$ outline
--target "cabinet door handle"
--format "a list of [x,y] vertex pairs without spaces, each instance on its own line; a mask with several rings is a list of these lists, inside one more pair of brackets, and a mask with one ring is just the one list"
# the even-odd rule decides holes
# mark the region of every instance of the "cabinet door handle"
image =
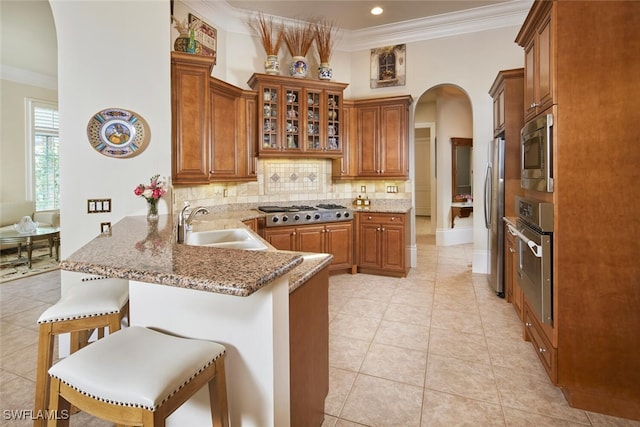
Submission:
[[531,328],[532,326],[533,325],[529,322],[526,322],[525,325],[527,328]]
[[541,354],[546,352],[546,349],[541,347],[538,348],[540,349],[538,349]]
[[395,217],[391,217],[390,221],[391,219],[391,221],[395,221]]
[[296,236],[294,235],[298,234],[294,231],[292,233],[292,235]]
[[368,220],[371,220],[373,218],[370,216],[368,216]]
[[381,231],[384,232],[385,230],[384,226],[383,228],[382,226]]
[[381,229],[382,228],[378,227],[377,226],[376,231],[381,231]]
[[509,247],[509,251],[512,253],[513,253],[517,252],[511,247]]

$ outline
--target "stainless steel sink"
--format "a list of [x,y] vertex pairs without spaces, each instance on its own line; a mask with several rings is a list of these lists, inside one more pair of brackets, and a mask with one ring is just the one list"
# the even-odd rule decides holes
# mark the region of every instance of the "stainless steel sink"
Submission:
[[193,232],[189,232],[186,237],[185,241],[186,245],[203,246],[235,249],[254,250],[266,250],[267,246],[259,240],[248,230],[240,228],[234,229],[226,229],[205,231]]

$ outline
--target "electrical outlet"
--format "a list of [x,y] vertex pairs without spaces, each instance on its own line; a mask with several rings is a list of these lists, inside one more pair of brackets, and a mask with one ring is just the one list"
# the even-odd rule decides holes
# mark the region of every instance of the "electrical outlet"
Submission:
[[100,225],[100,230],[101,235],[111,235],[111,222],[102,222]]
[[224,188],[226,189],[223,189],[223,197],[228,197],[228,189]]
[[398,186],[392,185],[394,186],[387,186],[386,188],[386,192],[389,193],[398,193]]
[[367,186],[363,185],[362,184],[360,192],[362,193],[366,193],[367,189],[366,191],[366,187]]

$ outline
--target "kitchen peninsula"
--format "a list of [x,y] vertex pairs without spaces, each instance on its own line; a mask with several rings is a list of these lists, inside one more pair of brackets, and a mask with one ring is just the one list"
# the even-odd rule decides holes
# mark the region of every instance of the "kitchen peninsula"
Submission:
[[[162,215],[157,226],[149,226],[144,216],[125,218],[113,226],[109,233],[96,237],[61,263],[61,268],[67,271],[130,279],[130,324],[156,328],[176,335],[210,339],[225,345],[227,352],[226,368],[231,425],[256,426],[293,426],[295,418],[307,419],[312,416],[323,416],[325,396],[328,390],[328,276],[327,267],[333,258],[329,255],[312,255],[278,250],[254,251],[175,244],[175,221],[173,215]],[[170,417],[178,425],[208,425],[210,419],[207,393],[201,390],[195,397]],[[244,227],[241,222],[260,215],[255,211],[242,211],[194,222],[194,229],[223,229]],[[300,382],[316,390],[316,397],[298,393]],[[309,345],[315,354],[307,355]],[[298,297],[304,292],[309,294],[303,298]],[[301,342],[307,336],[310,342]]]

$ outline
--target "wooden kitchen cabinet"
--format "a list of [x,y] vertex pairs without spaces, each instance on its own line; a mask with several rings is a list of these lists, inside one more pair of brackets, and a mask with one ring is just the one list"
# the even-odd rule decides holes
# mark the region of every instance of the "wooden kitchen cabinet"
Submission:
[[552,345],[551,341],[545,333],[543,329],[542,325],[534,311],[529,305],[525,297],[524,302],[524,311],[525,339],[531,342],[535,350],[537,355],[550,378],[553,383],[557,383],[557,349]]
[[505,223],[505,259],[504,266],[505,270],[504,274],[505,286],[505,299],[512,304],[520,320],[524,321],[524,294],[518,283],[517,277],[518,267],[517,238],[509,232],[508,228]]
[[264,233],[264,239],[275,248],[281,250],[293,251],[297,250],[297,242],[296,238],[297,234],[297,227],[275,227],[271,228],[265,228]]
[[504,198],[505,202],[504,213],[506,217],[516,217],[514,196],[523,196],[520,179],[521,172],[520,155],[520,133],[524,123],[524,115],[522,107],[524,96],[524,68],[502,70],[498,73],[488,93],[493,97],[494,111],[494,138],[504,138]]
[[325,401],[329,388],[329,320],[328,307],[329,303],[328,290],[329,279],[328,268],[324,268],[305,283],[293,291],[289,296],[290,387],[291,403],[290,414],[290,426],[319,426],[323,423],[324,415]]
[[356,118],[356,142],[357,146],[356,155],[356,173],[358,177],[375,178],[394,178],[407,179],[409,175],[408,143],[409,107],[412,101],[411,96],[398,96],[394,97],[359,100],[355,100]]
[[255,73],[248,82],[251,88],[257,91],[258,153],[259,157],[311,157],[332,158],[341,157],[343,150],[342,108],[343,100],[343,92],[347,84],[332,82],[309,80]]
[[357,167],[356,163],[357,153],[357,115],[354,106],[354,101],[348,100],[343,101],[342,118],[343,142],[343,150],[342,157],[338,158],[332,159],[332,180],[351,180],[357,178]]
[[408,272],[408,266],[405,245],[409,228],[405,223],[407,219],[407,214],[396,214],[358,212],[357,259],[358,272],[404,277]]
[[526,122],[546,110],[554,104],[555,95],[554,90],[555,83],[554,44],[554,20],[552,16],[552,1],[546,1],[536,5],[537,11],[534,19],[527,20],[516,38],[516,42],[525,49],[524,117]]
[[171,57],[172,113],[172,176],[174,184],[205,183],[209,180],[210,135],[211,129],[210,111],[211,107],[209,85],[210,74],[215,58],[195,55],[188,55],[172,52]]
[[210,57],[172,52],[171,57],[172,109],[172,172],[173,184],[205,184],[216,181],[248,181],[257,179],[255,161],[255,97],[253,92],[243,90],[210,76],[214,60]]
[[[640,93],[640,56],[634,53],[640,51],[640,13],[638,2],[608,2],[604,8],[599,2],[581,1],[535,1],[516,40],[524,48],[532,37],[545,38],[543,27],[549,26],[550,68],[548,88],[554,105],[538,114],[553,113],[553,172],[556,185],[553,193],[525,192],[525,196],[554,203],[554,214],[552,282],[553,325],[541,324],[541,342],[546,338],[557,351],[556,375],[549,376],[559,386],[571,407],[640,421],[640,291],[640,264],[638,260],[638,204],[633,197],[631,203],[624,202],[628,182],[637,187],[640,158],[636,134],[638,118],[636,93]],[[555,369],[552,350],[551,373]]]
[[329,253],[335,257],[329,267],[330,271],[343,270],[351,270],[353,266],[353,243],[354,239],[353,232],[353,225],[351,221],[287,227],[280,227],[264,228],[264,239],[277,249],[304,252]]

